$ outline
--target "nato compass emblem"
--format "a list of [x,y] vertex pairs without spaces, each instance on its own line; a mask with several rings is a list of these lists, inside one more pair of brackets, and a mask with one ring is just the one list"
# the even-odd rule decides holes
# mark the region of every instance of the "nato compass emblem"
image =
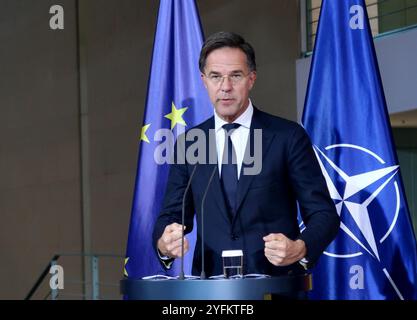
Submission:
[[[401,294],[384,265],[381,255],[382,251],[380,248],[389,237],[395,227],[401,207],[401,198],[398,184],[395,177],[399,169],[398,165],[390,166],[379,156],[370,150],[357,145],[347,144],[337,144],[326,147],[324,152],[314,145],[313,148],[326,181],[330,195],[334,202],[341,220],[340,231],[337,239],[327,248],[324,254],[331,257],[345,259],[352,258],[367,254],[379,263],[385,275],[401,299]],[[364,166],[369,170],[364,172]]]

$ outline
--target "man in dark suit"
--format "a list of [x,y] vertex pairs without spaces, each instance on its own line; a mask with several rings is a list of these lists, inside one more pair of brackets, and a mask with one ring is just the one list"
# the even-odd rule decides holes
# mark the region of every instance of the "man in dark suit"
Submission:
[[[202,79],[215,109],[215,115],[196,127],[208,137],[211,129],[215,137],[214,147],[207,137],[207,153],[212,146],[216,151],[216,163],[201,164],[175,163],[171,165],[163,208],[156,222],[153,237],[154,244],[163,265],[168,269],[174,258],[182,256],[181,243],[182,227],[181,223],[182,203],[185,189],[193,169],[197,166],[191,182],[191,187],[185,198],[185,233],[193,229],[193,216],[196,211],[198,230],[193,265],[193,274],[199,275],[201,270],[201,204],[210,176],[214,174],[205,199],[204,218],[205,269],[207,276],[223,274],[221,252],[230,249],[242,249],[244,254],[243,273],[257,273],[273,275],[297,274],[305,271],[305,267],[313,265],[338,232],[340,221],[328,191],[309,139],[303,128],[294,122],[264,113],[252,105],[248,95],[256,80],[256,67],[254,50],[241,36],[232,33],[220,32],[209,37],[202,48],[199,62]],[[261,169],[255,174],[247,174],[248,164],[248,155],[257,150],[256,143],[262,143],[261,153],[254,156],[261,159]],[[297,200],[306,229],[300,233],[297,217]],[[259,142],[256,138],[257,128],[262,134]],[[188,251],[189,245],[186,239],[184,250]],[[185,142],[185,149],[191,144]]]

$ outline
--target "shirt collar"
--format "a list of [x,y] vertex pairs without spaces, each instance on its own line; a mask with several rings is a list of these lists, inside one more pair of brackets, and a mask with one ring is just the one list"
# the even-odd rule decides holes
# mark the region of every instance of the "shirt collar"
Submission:
[[[247,108],[244,113],[239,116],[233,123],[237,123],[241,125],[241,126],[249,129],[251,124],[253,113],[253,106],[251,101],[249,98],[249,104]],[[221,129],[223,125],[229,123],[224,120],[218,116],[218,115],[215,110],[214,112],[215,126],[215,131],[217,132]]]

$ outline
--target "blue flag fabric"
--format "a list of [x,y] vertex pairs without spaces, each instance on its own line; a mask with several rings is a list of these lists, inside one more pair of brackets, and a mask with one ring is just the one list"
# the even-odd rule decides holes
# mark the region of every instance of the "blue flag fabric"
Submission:
[[416,243],[402,182],[389,122],[388,114],[365,4],[363,0],[323,0],[306,97],[302,122],[310,136],[329,189],[341,219],[341,228],[337,237],[326,250],[313,270],[313,288],[311,299],[417,299],[417,270]]
[[[161,142],[155,141],[154,136],[157,131],[161,129],[170,130],[175,137],[213,115],[213,109],[206,91],[202,83],[198,66],[199,55],[203,42],[203,35],[196,5],[194,0],[161,0],[159,10],[147,96],[144,119],[140,141],[140,149],[131,217],[124,272],[125,276],[133,279],[156,274],[178,275],[180,262],[175,261],[170,271],[166,273],[159,263],[156,253],[152,245],[152,234],[155,221],[160,212],[167,181],[169,169],[169,164],[158,164],[154,157],[155,150]],[[190,239],[190,250],[184,262],[186,275],[191,273],[192,254],[195,243],[195,232]]]

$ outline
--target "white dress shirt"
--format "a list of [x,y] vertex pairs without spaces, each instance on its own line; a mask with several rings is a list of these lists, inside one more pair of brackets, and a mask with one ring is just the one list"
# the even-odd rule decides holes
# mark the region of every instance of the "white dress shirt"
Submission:
[[[236,119],[233,123],[237,123],[241,125],[238,128],[234,130],[231,136],[232,143],[236,153],[237,167],[238,173],[237,171],[238,180],[239,178],[244,156],[247,143],[248,140],[253,113],[253,105],[249,99],[249,105],[245,112]],[[223,125],[229,123],[219,117],[215,111],[214,113],[215,124],[216,140],[216,144],[218,163],[219,175],[221,178],[221,167],[223,156],[224,146],[226,138],[226,131],[222,127]]]

